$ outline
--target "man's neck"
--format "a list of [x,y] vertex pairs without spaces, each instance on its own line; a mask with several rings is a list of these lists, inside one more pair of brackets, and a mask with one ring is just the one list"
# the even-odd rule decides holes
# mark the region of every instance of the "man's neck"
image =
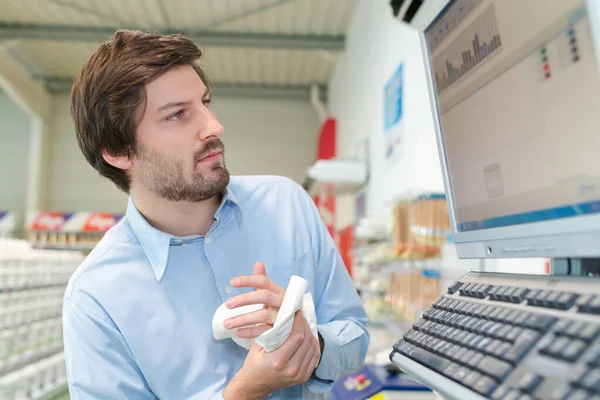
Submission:
[[220,205],[222,197],[221,195],[212,198],[201,202],[173,202],[158,197],[142,188],[137,188],[135,191],[132,187],[131,196],[137,208],[150,225],[163,232],[180,237],[194,235],[206,235],[212,225],[216,211]]

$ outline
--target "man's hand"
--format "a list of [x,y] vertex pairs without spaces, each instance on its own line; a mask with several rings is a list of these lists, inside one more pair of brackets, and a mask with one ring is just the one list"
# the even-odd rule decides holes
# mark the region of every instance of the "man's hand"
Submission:
[[304,317],[301,310],[295,313],[293,328],[290,335],[284,344],[275,351],[267,353],[255,343],[251,349],[242,367],[225,389],[223,395],[226,400],[233,399],[259,399],[264,398],[277,389],[283,388],[306,382],[312,374],[320,357],[320,344],[313,334],[308,323]]
[[[267,279],[265,268],[263,262],[257,262],[254,266],[254,275],[236,277],[231,281],[232,286],[240,288],[242,287],[258,289],[256,291],[236,296],[231,298],[226,301],[227,308],[233,308],[246,305],[259,304],[264,304],[263,309],[250,313],[244,314],[225,320],[224,323],[225,328],[230,329],[241,328],[236,331],[236,336],[240,338],[256,338],[266,331],[272,328],[286,291],[268,278]],[[250,325],[257,325],[252,327],[240,328]]]

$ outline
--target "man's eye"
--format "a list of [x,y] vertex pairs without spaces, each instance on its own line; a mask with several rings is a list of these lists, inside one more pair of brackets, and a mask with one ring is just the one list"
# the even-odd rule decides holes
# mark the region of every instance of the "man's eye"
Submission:
[[172,121],[177,121],[181,119],[184,115],[184,110],[181,110],[167,117],[167,120]]
[[211,101],[211,99],[205,99],[204,101],[203,99],[203,104],[206,106],[210,105]]

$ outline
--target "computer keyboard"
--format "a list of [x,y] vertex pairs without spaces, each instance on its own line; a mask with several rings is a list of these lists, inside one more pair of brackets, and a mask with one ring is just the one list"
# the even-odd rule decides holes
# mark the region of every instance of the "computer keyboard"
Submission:
[[547,399],[558,400],[600,400],[600,279],[587,277],[567,277],[471,272],[448,287],[448,291],[434,303],[394,346],[390,358],[398,367],[447,399],[461,400],[478,399],[513,400]]

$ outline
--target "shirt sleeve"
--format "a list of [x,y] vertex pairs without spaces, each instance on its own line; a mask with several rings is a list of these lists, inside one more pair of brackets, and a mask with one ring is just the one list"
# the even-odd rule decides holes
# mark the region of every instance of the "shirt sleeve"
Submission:
[[91,399],[136,400],[157,399],[146,383],[141,372],[137,366],[122,336],[116,327],[108,321],[91,313],[67,297],[63,305],[63,322],[64,350],[70,396],[74,400],[84,400]]
[[305,199],[313,243],[313,253],[315,269],[315,306],[317,318],[318,331],[323,338],[324,346],[319,364],[312,377],[306,384],[310,392],[317,393],[329,392],[336,381],[357,371],[363,366],[370,340],[367,328],[367,316],[358,293],[333,240],[322,220],[312,199],[303,190]]

